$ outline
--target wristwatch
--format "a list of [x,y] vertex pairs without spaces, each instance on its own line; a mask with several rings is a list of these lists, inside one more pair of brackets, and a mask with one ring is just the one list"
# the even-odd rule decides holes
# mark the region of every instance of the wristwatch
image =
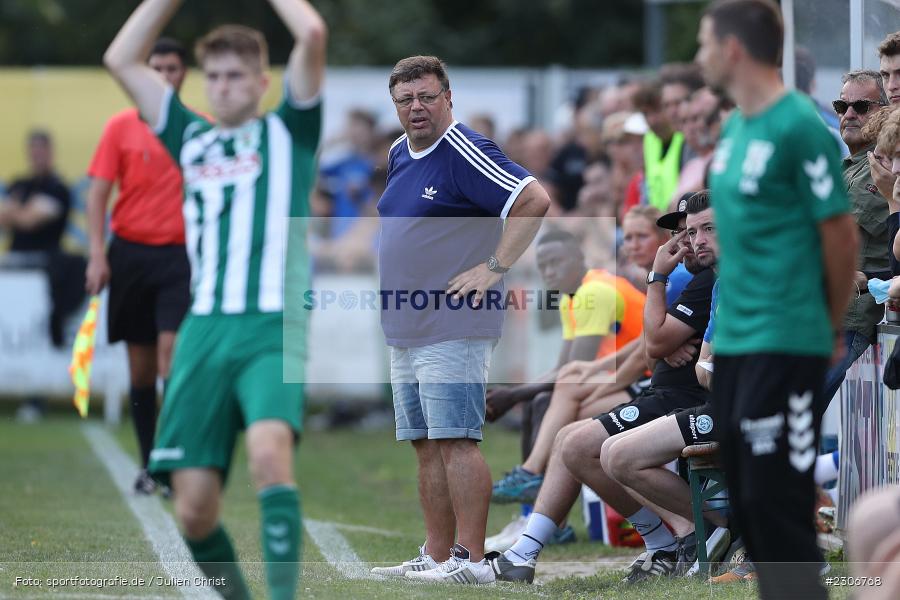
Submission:
[[510,269],[507,267],[502,267],[499,261],[496,257],[492,255],[487,259],[486,264],[488,269],[493,272],[501,274],[509,271]]
[[669,278],[668,276],[650,271],[647,277],[647,285],[651,284],[655,282],[659,282],[665,284],[668,282]]

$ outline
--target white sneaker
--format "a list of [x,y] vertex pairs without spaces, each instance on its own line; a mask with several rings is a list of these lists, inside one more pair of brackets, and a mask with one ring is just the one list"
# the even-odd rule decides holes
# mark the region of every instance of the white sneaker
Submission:
[[480,562],[474,563],[469,560],[469,551],[459,544],[455,544],[451,551],[450,558],[433,569],[425,571],[407,571],[404,577],[421,581],[467,584],[485,584],[494,583],[496,579],[494,571],[488,561],[484,559]]
[[494,551],[502,553],[510,548],[521,536],[525,531],[528,522],[528,518],[524,516],[519,516],[508,524],[497,534],[486,539],[484,547],[486,553]]
[[402,577],[408,572],[421,572],[436,569],[439,565],[431,556],[425,553],[425,545],[420,546],[420,553],[417,557],[396,566],[384,567],[375,567],[371,569],[371,574],[397,577]]

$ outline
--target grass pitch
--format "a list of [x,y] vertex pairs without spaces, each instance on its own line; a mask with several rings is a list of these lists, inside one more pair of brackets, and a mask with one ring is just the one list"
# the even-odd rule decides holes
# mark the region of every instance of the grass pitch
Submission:
[[[153,584],[168,577],[144,532],[86,439],[81,420],[59,416],[34,425],[21,425],[4,413],[0,417],[0,581],[0,598],[179,598],[183,589]],[[407,444],[394,443],[391,432],[337,432],[306,432],[298,454],[297,474],[305,516],[338,533],[348,549],[366,563],[398,562],[412,557],[425,537],[417,499],[414,456]],[[662,580],[635,586],[622,585],[616,566],[629,562],[635,551],[588,542],[578,505],[570,516],[580,541],[564,546],[551,546],[542,553],[538,575],[545,583],[532,586],[506,583],[480,587],[459,587],[346,577],[367,572],[369,564],[341,570],[327,560],[334,548],[321,549],[307,531],[304,535],[300,597],[321,599],[470,598],[661,599],[756,598],[755,583],[712,587],[698,580]],[[258,505],[247,471],[243,447],[237,451],[224,502],[223,521],[234,541],[254,596],[264,598],[265,590],[258,531]],[[483,450],[495,479],[519,461],[517,435],[489,426]],[[48,578],[140,578],[150,583],[142,587],[48,587]],[[509,521],[517,506],[492,506],[487,533],[494,534]],[[124,451],[134,459],[137,450],[130,424],[110,430]],[[846,598],[845,588],[832,590],[832,598]],[[18,578],[31,578],[42,585],[30,585]],[[845,574],[841,564],[831,574]]]

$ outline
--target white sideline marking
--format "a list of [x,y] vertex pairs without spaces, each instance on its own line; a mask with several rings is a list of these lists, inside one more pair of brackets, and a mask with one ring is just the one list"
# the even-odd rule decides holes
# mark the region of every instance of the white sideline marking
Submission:
[[[203,575],[197,567],[172,518],[163,508],[159,499],[154,496],[139,497],[132,493],[131,485],[138,473],[138,467],[129,456],[124,453],[113,438],[105,429],[93,424],[86,424],[81,427],[94,453],[107,470],[113,483],[129,508],[142,527],[144,533],[167,576],[177,578],[192,580]],[[215,599],[220,597],[209,587],[180,587],[178,589],[184,598]]]
[[365,533],[370,533],[387,537],[404,537],[400,533],[383,529],[368,526],[337,523],[330,523],[339,530],[353,531]]
[[369,579],[374,577],[370,572],[367,565],[354,551],[334,523],[318,521],[304,518],[303,523],[305,528],[328,562],[338,570],[340,574],[349,579]]

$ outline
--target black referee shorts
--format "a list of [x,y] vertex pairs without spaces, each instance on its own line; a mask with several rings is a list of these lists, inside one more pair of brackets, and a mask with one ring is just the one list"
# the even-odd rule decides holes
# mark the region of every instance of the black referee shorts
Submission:
[[172,245],[154,246],[131,242],[114,236],[108,251],[110,271],[108,317],[108,332],[110,344],[121,340],[137,344],[155,344],[160,332],[177,330],[190,305],[190,267],[184,245]]

